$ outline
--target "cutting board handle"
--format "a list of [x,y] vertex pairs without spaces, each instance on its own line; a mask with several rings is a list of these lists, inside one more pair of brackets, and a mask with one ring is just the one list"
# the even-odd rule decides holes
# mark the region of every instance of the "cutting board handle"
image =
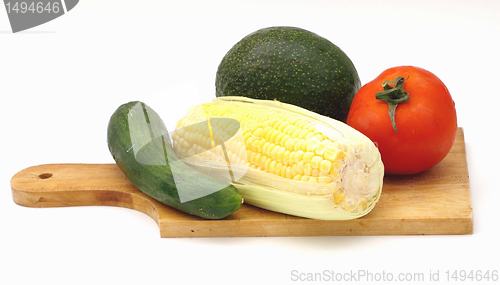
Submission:
[[94,206],[99,205],[124,207],[137,210],[147,214],[158,222],[158,216],[159,203],[139,192],[116,166],[112,164],[46,164],[27,168],[14,175],[11,181],[12,194],[15,203],[28,207],[55,207],[78,206]]

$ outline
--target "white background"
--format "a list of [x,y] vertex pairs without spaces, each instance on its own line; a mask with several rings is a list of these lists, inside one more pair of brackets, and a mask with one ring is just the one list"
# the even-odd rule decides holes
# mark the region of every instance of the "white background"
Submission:
[[[330,269],[342,271],[365,269],[373,271],[412,272],[447,269],[500,269],[499,229],[500,189],[498,185],[498,147],[500,19],[500,2],[487,1],[338,1],[166,1],[82,0],[69,14],[23,33],[12,34],[4,8],[0,9],[0,280],[0,284],[144,284],[213,283],[217,280],[220,284],[292,284],[290,270],[315,271]],[[131,210],[107,207],[39,209],[25,208],[12,203],[9,177],[27,166],[55,162],[112,162],[106,143],[106,126],[109,117],[118,105],[130,100],[143,100],[159,110],[170,123],[183,107],[215,97],[214,81],[216,69],[225,52],[242,37],[257,29],[274,25],[290,25],[305,28],[326,37],[343,49],[356,65],[362,82],[366,83],[388,67],[399,65],[417,65],[432,71],[446,83],[456,102],[459,124],[465,131],[473,204],[474,234],[467,236],[402,236],[356,237],[161,239],[156,225],[149,217]]]

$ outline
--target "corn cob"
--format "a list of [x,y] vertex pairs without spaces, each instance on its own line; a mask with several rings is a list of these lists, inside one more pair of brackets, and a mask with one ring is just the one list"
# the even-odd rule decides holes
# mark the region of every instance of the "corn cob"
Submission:
[[177,129],[172,136],[175,152],[188,163],[209,172],[212,176],[227,179],[242,193],[246,203],[270,210],[303,217],[330,220],[341,220],[357,218],[366,214],[372,209],[380,196],[384,171],[379,152],[373,143],[365,136],[343,123],[320,115],[295,106],[274,101],[248,99],[244,97],[222,97],[208,103],[197,106],[178,122]]

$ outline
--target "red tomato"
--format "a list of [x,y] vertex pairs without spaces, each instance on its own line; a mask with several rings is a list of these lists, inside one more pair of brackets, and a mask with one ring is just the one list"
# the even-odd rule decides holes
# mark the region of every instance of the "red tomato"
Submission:
[[[367,136],[378,145],[386,171],[390,174],[412,174],[424,171],[439,163],[449,152],[455,140],[457,125],[455,105],[448,90],[441,80],[429,71],[413,66],[392,67],[385,71],[372,81],[362,87],[354,97],[347,119],[347,123]],[[390,109],[394,110],[394,120],[391,120]]]

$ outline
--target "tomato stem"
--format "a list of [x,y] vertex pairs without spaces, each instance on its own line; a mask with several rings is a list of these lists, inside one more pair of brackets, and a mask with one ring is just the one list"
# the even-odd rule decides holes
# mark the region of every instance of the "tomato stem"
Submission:
[[396,113],[396,109],[398,104],[406,102],[409,98],[409,94],[404,90],[403,86],[405,78],[401,77],[397,77],[397,78],[391,81],[386,81],[381,84],[384,90],[376,94],[376,99],[384,101],[388,104],[388,112],[394,132],[398,131],[395,118]]

